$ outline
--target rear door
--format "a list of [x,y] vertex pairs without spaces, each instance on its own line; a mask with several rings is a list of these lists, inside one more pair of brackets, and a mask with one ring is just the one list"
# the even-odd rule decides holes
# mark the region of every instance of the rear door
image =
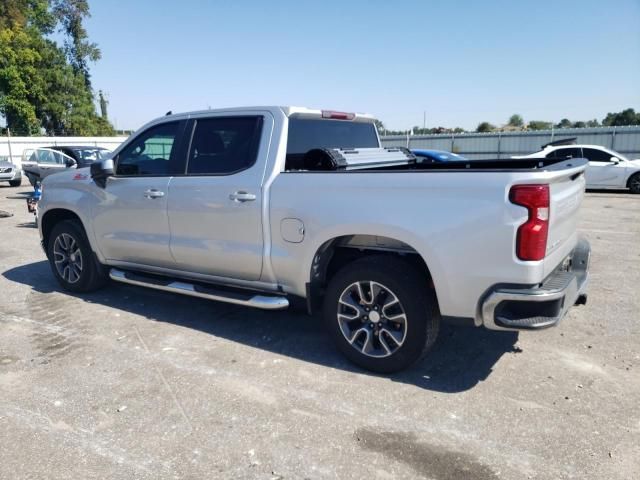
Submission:
[[270,138],[274,123],[273,118],[267,111],[250,115],[219,115],[195,118],[188,129],[191,133],[185,174],[173,178],[169,186],[168,212],[171,235],[171,253],[180,269],[196,273],[247,280],[257,280],[261,277],[264,245],[262,218],[263,202],[262,187]]
[[115,176],[109,178],[100,201],[94,208],[93,226],[100,250],[108,260],[168,268],[174,267],[175,263],[170,253],[169,246],[170,235],[167,213],[169,183],[172,174],[184,172],[184,161],[180,153],[181,140],[186,122],[173,121],[151,127],[129,142],[120,152],[114,160],[116,168]]

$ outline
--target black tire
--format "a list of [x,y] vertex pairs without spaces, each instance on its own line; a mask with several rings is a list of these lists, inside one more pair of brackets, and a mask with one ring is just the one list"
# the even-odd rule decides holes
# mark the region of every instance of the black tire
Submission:
[[9,185],[12,187],[18,187],[20,186],[22,182],[22,178],[15,180],[11,180],[9,181]]
[[629,178],[627,185],[631,193],[636,194],[640,194],[640,173],[636,173]]
[[[97,261],[90,246],[83,228],[79,221],[73,220],[65,220],[54,226],[48,240],[47,247],[47,254],[52,271],[56,279],[65,290],[76,292],[88,292],[96,290],[104,286],[108,280],[107,269]],[[78,258],[80,267],[78,270]]]
[[[425,277],[418,269],[404,260],[382,255],[375,255],[356,260],[343,267],[330,281],[324,299],[323,313],[325,326],[340,351],[351,361],[362,368],[379,373],[392,373],[409,367],[424,357],[435,342],[438,334],[440,317],[434,292],[429,286]],[[360,301],[356,307],[345,307],[340,299],[357,298],[353,291],[367,290],[367,283],[361,283],[361,288],[355,285],[361,282],[373,282],[364,296],[371,300],[367,307]],[[339,314],[358,315],[358,308],[369,308],[369,316],[340,321]],[[398,329],[393,333],[403,338],[402,342],[393,341],[388,334],[393,327]],[[397,323],[387,317],[397,317],[398,310],[404,312],[405,320]],[[394,298],[399,301],[399,307],[389,307],[392,302],[384,301]],[[351,336],[352,344],[346,339],[349,334],[360,330],[367,330]],[[370,340],[371,354],[362,353]],[[382,354],[387,356],[373,356],[373,347]],[[375,287],[379,293],[375,299],[371,293]],[[391,308],[401,308],[390,313]],[[380,338],[386,338],[384,346]],[[401,327],[404,323],[404,334]]]

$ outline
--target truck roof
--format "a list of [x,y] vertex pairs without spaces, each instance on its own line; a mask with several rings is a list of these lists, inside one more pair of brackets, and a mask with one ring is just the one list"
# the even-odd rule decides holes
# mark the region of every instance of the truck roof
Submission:
[[[288,117],[295,115],[300,116],[316,117],[321,118],[328,112],[335,113],[344,113],[333,110],[319,109],[314,109],[305,107],[293,106],[247,106],[243,107],[237,107],[221,108],[201,110],[178,113],[174,114],[172,113],[162,117],[157,118],[153,122],[162,119],[178,119],[189,118],[192,116],[198,116],[209,113],[219,113],[245,111],[281,111]],[[349,112],[348,114],[354,117],[349,120],[360,121],[372,121],[376,119],[372,114],[358,112]]]

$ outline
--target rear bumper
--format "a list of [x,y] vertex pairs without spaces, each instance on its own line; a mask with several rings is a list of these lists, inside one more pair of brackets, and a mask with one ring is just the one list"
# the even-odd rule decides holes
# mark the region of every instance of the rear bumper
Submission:
[[586,303],[586,291],[588,283],[588,273],[590,254],[590,243],[584,238],[580,238],[575,248],[563,263],[540,285],[533,288],[499,287],[492,289],[485,299],[481,306],[481,321],[485,327],[494,330],[518,330],[547,328],[553,326],[559,322],[573,305]]

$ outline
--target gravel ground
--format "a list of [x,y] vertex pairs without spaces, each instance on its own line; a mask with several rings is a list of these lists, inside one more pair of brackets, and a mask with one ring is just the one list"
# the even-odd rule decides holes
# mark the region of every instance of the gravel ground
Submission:
[[61,292],[51,274],[23,198],[30,189],[0,187],[0,209],[15,214],[0,221],[0,478],[150,478],[279,478],[584,479],[640,479],[640,196],[607,192],[589,193],[581,212],[580,230],[591,240],[593,249],[589,305],[573,308],[558,327],[538,332],[500,333],[468,328],[445,328],[434,352],[420,365],[408,372],[391,376],[374,376],[351,366],[335,350],[323,333],[318,320],[297,311],[269,313],[115,284],[93,294],[77,296]]

